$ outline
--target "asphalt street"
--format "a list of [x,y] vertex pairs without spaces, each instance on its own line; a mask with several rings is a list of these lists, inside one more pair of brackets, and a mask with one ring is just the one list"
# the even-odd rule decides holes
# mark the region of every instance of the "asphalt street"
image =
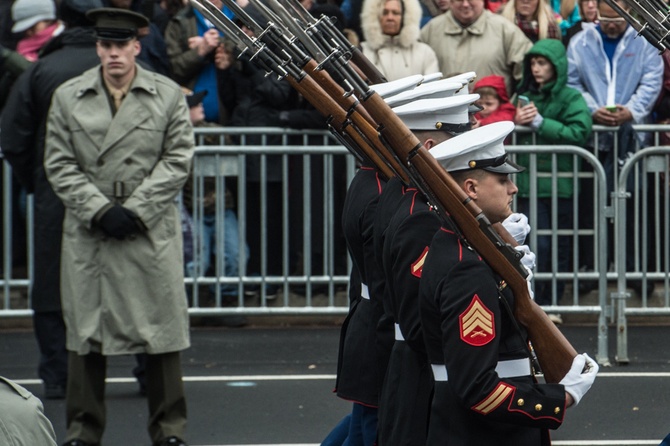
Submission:
[[[192,328],[192,347],[183,353],[182,361],[189,408],[188,442],[193,446],[236,445],[316,445],[350,409],[350,404],[337,398],[332,392],[336,367],[339,329],[334,327],[251,327],[237,329],[215,328]],[[552,435],[555,445],[657,445],[670,431],[670,367],[670,326],[630,326],[629,365],[617,365],[614,360],[615,332],[610,333],[612,367],[603,367],[594,386],[578,407],[569,409],[564,425]],[[150,443],[146,432],[147,410],[145,399],[140,396],[131,372],[134,362],[133,357],[115,357],[110,359],[108,369],[107,402],[108,423],[103,441],[105,446],[146,446]],[[31,330],[0,330],[0,375],[16,380],[41,398],[42,384],[36,379],[37,349]],[[597,335],[595,326],[561,326],[562,330],[578,351],[584,351],[595,357]],[[65,439],[64,401],[44,400],[46,414],[51,419],[60,442]]]

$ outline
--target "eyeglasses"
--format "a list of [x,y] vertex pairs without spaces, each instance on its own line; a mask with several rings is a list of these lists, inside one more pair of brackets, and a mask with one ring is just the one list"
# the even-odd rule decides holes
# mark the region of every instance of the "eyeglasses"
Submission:
[[625,23],[626,21],[624,18],[620,17],[601,17],[599,13],[597,16],[598,21],[602,23]]

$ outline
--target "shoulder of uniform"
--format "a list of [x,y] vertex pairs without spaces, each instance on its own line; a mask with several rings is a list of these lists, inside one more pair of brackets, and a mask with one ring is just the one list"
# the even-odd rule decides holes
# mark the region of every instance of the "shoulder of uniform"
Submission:
[[158,88],[162,87],[176,90],[181,92],[181,87],[173,80],[161,74],[152,72],[152,76],[153,76]]
[[89,88],[94,79],[99,69],[99,65],[89,69],[83,73],[79,75],[67,80],[60,84],[56,91],[60,91],[62,95],[65,91],[77,91],[81,89],[82,91]]

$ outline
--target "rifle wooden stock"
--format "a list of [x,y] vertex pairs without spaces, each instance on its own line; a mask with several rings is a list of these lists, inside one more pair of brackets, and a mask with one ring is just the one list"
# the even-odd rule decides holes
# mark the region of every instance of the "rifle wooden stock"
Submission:
[[[369,144],[368,140],[361,135],[353,126],[346,125],[347,117],[346,111],[339,106],[335,100],[330,97],[313,79],[307,76],[299,80],[289,76],[286,79],[296,91],[300,93],[325,117],[332,117],[331,123],[337,132],[350,137],[365,158],[369,159],[382,174],[388,178],[394,177],[394,172],[385,162],[376,151]],[[373,137],[376,139],[376,130]]]
[[[390,167],[393,171],[405,184],[409,184],[409,178],[405,169],[383,144],[378,137],[376,129],[377,125],[366,109],[359,104],[357,98],[352,95],[346,95],[344,89],[332,79],[332,77],[324,70],[317,69],[317,65],[313,58],[303,68],[325,92],[333,100],[342,108],[348,112],[348,116],[354,124],[368,139],[373,146],[375,151],[381,155],[386,165]],[[309,96],[304,96],[309,100]],[[313,105],[318,108],[314,103]]]
[[318,63],[313,59],[311,59],[301,68],[307,73],[339,104],[346,110],[354,109],[368,121],[371,125],[376,126],[376,124],[365,108],[357,106],[357,99],[355,96],[346,94],[344,89],[334,80],[326,70],[318,69]]
[[[434,199],[457,225],[464,236],[495,272],[501,276],[511,288],[515,296],[515,315],[520,324],[526,327],[547,382],[558,383],[569,370],[577,353],[570,343],[543,311],[530,297],[525,279],[485,232],[490,224],[482,212],[438,162],[381,99],[377,94],[372,94],[363,100],[366,108],[372,117],[383,126],[381,133],[386,137],[399,159],[410,163],[419,175],[418,185],[428,188],[427,195]],[[500,239],[500,246],[505,243]]]

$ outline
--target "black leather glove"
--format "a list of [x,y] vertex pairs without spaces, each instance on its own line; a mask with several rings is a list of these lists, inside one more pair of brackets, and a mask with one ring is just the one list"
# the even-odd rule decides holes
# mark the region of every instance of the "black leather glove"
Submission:
[[119,240],[123,240],[130,235],[139,232],[140,228],[136,222],[138,218],[136,214],[118,204],[115,204],[100,217],[99,222],[100,227],[106,235],[113,237]]

